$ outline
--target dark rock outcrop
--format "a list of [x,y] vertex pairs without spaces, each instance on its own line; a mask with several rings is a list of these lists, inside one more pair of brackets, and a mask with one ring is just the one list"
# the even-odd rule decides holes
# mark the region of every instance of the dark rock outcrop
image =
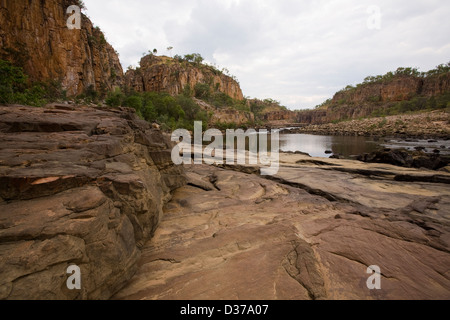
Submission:
[[[171,191],[184,184],[185,180],[182,168],[174,166],[170,159],[171,145],[169,139],[147,122],[139,120],[131,109],[100,109],[57,105],[47,108],[35,108],[19,106],[0,107],[0,299],[108,299],[134,274],[142,245],[152,236],[161,218],[163,205],[171,198]],[[66,288],[67,268],[74,263],[81,268],[82,289],[70,291]]]
[[410,151],[403,149],[385,149],[362,155],[357,157],[357,160],[365,162],[380,163],[384,163],[412,168],[423,168],[433,170],[437,170],[446,167],[450,162],[450,156],[442,156],[436,153],[426,153],[422,151]]

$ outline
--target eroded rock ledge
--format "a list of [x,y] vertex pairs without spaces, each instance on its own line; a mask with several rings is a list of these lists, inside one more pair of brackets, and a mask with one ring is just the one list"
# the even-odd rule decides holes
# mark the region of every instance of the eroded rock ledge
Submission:
[[[139,269],[130,282],[112,298],[119,299],[240,299],[245,300],[300,299],[450,299],[450,230],[449,217],[450,201],[449,174],[387,165],[335,159],[317,159],[295,154],[281,154],[280,172],[269,180],[257,175],[258,168],[246,166],[224,169],[203,165],[187,166],[188,185],[175,191],[173,199],[166,205],[164,217],[153,239],[145,245]],[[369,290],[367,268],[375,264],[381,268],[381,290]],[[409,178],[408,182],[397,180],[400,176]]]
[[[170,140],[146,122],[142,121],[129,109],[100,109],[57,105],[42,109],[19,106],[0,106],[0,299],[108,299],[134,274],[142,245],[152,236],[161,218],[163,205],[172,197],[170,192],[186,183],[182,168],[173,166],[170,160]],[[82,290],[69,291],[66,286],[67,266],[75,264],[81,268]]]

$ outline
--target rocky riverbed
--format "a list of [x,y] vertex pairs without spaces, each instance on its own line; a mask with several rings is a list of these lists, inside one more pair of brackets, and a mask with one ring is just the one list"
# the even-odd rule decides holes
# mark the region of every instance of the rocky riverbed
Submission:
[[299,128],[292,129],[284,132],[297,133],[310,133],[326,135],[349,135],[391,137],[409,137],[430,139],[431,138],[439,138],[450,139],[450,113],[445,111],[435,111],[416,114],[397,115],[377,118],[368,118],[359,120],[345,121],[334,123],[330,123],[318,125],[310,125]]
[[[72,105],[54,105],[43,108],[0,105],[0,299],[173,299],[450,299],[450,173],[351,160],[313,158],[299,154],[281,154],[279,172],[274,176],[260,176],[258,166],[175,166],[170,160],[172,146],[168,138],[158,128],[138,119],[131,109],[92,108]],[[66,284],[68,266],[77,265],[81,271],[81,290],[70,290]],[[369,290],[367,268],[374,265],[381,268],[381,290]]]
[[[450,299],[450,173],[405,168],[384,164],[363,163],[359,161],[315,158],[294,154],[282,154],[280,171],[273,177],[260,177],[256,166],[229,166],[225,169],[203,165],[187,166],[188,185],[177,190],[172,200],[165,206],[163,218],[154,238],[144,246],[138,271],[128,284],[112,298],[119,299]],[[381,268],[381,290],[369,290],[366,283],[369,276],[366,268],[375,264]]]

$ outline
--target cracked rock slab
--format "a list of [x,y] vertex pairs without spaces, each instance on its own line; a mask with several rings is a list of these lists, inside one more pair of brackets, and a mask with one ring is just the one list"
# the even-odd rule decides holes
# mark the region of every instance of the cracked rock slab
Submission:
[[[340,160],[320,160],[324,163],[302,161],[300,155],[281,155],[282,164],[276,179],[230,170],[203,165],[187,167],[188,176],[197,181],[176,191],[172,200],[165,206],[165,214],[154,238],[145,245],[137,274],[113,299],[268,299],[288,299],[297,300],[320,299],[450,299],[450,206],[448,185],[441,183],[410,182],[400,183],[394,179],[397,173],[412,175],[431,175],[435,173],[388,166],[347,162]],[[376,264],[381,270],[381,290],[371,290],[367,287],[368,267]],[[220,188],[204,188],[210,182]]]

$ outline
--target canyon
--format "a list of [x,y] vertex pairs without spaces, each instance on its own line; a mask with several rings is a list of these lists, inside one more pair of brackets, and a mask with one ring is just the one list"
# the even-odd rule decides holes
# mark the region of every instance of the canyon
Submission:
[[[38,108],[21,105],[0,105],[0,299],[4,300],[211,299],[249,300],[260,299],[316,300],[333,299],[450,299],[450,187],[450,173],[419,168],[406,168],[380,163],[365,163],[354,160],[312,158],[306,155],[281,153],[279,171],[274,176],[263,176],[258,165],[174,165],[171,155],[174,145],[167,133],[162,132],[159,125],[141,120],[134,109],[65,101]],[[67,28],[67,8],[75,3],[67,0],[2,0],[0,6],[0,57],[22,67],[32,81],[58,82],[71,98],[90,90],[106,94],[111,91],[160,92],[177,95],[200,84],[241,102],[246,101],[237,80],[209,66],[150,54],[141,59],[140,67],[123,72],[118,55],[99,28],[94,26],[86,15],[81,14],[81,30]],[[317,133],[394,135],[398,134],[449,137],[449,113],[437,110],[425,115],[405,115],[401,118],[369,119],[364,124],[331,122],[370,116],[379,108],[417,96],[438,97],[450,90],[449,72],[424,78],[402,76],[385,83],[371,83],[336,93],[333,99],[317,110],[293,112],[269,101],[267,109],[257,113],[214,106],[200,99],[192,100],[210,114],[213,122],[242,125],[260,120],[262,127],[281,127],[290,124],[316,126]],[[373,264],[381,268],[381,290],[367,288],[367,268]],[[81,273],[81,288],[73,291],[66,285],[70,266],[79,266]],[[430,119],[424,126],[423,117]]]

